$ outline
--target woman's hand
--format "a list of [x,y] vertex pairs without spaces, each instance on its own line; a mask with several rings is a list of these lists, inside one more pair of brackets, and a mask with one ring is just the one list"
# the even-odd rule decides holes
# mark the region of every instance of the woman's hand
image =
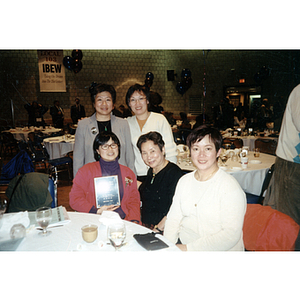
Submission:
[[[157,224],[153,230],[155,232],[163,232],[164,230],[165,224],[167,217],[165,217],[167,216],[163,217],[163,219]],[[160,230],[157,230],[158,229]]]
[[182,251],[187,251],[187,246],[184,244],[176,244],[177,247]]
[[100,207],[97,211],[98,212],[96,213],[101,215],[103,211],[113,211],[119,207],[121,206],[112,205],[108,205],[110,206],[104,206]]

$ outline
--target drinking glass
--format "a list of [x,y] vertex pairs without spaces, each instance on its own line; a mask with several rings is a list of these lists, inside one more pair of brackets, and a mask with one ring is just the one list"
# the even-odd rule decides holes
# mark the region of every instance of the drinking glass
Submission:
[[255,148],[254,153],[254,157],[256,157],[256,158],[260,156],[260,149],[259,148]]
[[226,163],[228,159],[227,155],[223,154],[222,153],[219,157],[220,161],[221,161],[221,165],[224,166],[226,166]]
[[2,225],[2,221],[3,215],[5,212],[7,207],[7,203],[8,203],[6,199],[2,198],[4,199],[1,198],[0,201],[0,229]]
[[43,231],[39,233],[40,235],[47,236],[52,233],[50,232],[52,231],[47,231],[47,228],[52,219],[52,209],[48,207],[42,207],[36,210],[36,220],[38,224],[43,230]]
[[108,226],[108,230],[107,235],[111,243],[114,247],[116,251],[122,246],[124,241],[126,237],[126,231],[125,224],[122,222],[117,222],[119,223],[112,224]]

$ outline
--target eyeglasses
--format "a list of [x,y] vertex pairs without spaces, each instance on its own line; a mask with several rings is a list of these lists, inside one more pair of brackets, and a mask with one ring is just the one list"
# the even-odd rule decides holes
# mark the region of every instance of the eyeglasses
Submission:
[[102,150],[108,150],[110,146],[111,149],[115,149],[119,146],[118,145],[114,143],[112,144],[105,144],[100,146]]
[[146,100],[146,97],[142,97],[144,98],[134,99],[130,99],[130,103],[134,104],[138,102],[136,101],[141,102],[143,101]]

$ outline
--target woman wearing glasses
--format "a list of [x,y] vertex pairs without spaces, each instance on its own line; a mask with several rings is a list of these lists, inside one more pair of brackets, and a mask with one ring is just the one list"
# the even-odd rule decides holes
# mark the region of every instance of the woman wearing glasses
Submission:
[[[105,210],[114,211],[118,213],[122,219],[138,223],[140,223],[140,196],[137,187],[136,177],[131,169],[123,165],[119,164],[118,160],[121,152],[119,139],[114,133],[105,131],[98,134],[94,140],[93,147],[94,157],[96,161],[86,164],[79,169],[73,181],[73,185],[69,197],[69,202],[72,209],[81,212],[85,212],[101,214]],[[94,180],[93,178],[117,175],[118,179],[119,192],[121,205],[120,206],[108,205],[97,207]]]
[[75,176],[79,168],[87,163],[95,161],[92,149],[92,145],[96,135],[103,131],[107,131],[114,132],[117,136],[122,147],[122,153],[120,157],[120,163],[128,167],[135,172],[134,161],[134,156],[130,140],[131,138],[128,123],[125,119],[117,117],[112,113],[116,100],[116,92],[113,86],[105,84],[99,84],[93,83],[89,90],[91,97],[92,104],[96,112],[92,116],[79,121],[75,136],[75,141],[73,157],[73,175]]
[[135,161],[135,166],[138,181],[142,182],[146,179],[148,168],[141,156],[137,144],[138,138],[143,134],[153,131],[159,132],[162,136],[165,144],[166,159],[176,164],[177,162],[177,157],[176,144],[175,144],[171,128],[166,118],[161,114],[153,112],[149,112],[148,108],[150,96],[150,90],[145,86],[135,84],[128,89],[126,96],[126,102],[128,106],[134,114],[134,116],[126,118],[129,124],[131,135],[131,140],[134,151]]

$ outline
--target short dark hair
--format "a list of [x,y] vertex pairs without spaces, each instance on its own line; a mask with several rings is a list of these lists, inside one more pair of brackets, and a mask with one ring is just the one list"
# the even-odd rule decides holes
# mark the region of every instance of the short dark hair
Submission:
[[118,153],[118,158],[120,158],[120,150],[121,152],[120,142],[117,136],[112,132],[103,131],[96,135],[93,143],[93,147],[94,157],[96,161],[99,161],[99,155],[97,151],[95,150],[99,149],[99,146],[106,144],[110,139],[110,138],[112,139],[114,143],[118,145],[119,155]]
[[191,152],[191,148],[193,144],[200,141],[208,134],[214,144],[216,149],[216,152],[218,152],[222,145],[223,138],[219,130],[218,129],[206,124],[205,124],[198,127],[191,132],[187,138],[187,144]]
[[[136,91],[144,93],[148,102],[150,102],[150,91],[148,87],[140,85],[141,84],[136,84],[132,86],[128,89],[128,90],[126,94],[126,103],[129,109],[131,110],[130,105],[129,107],[130,99],[130,98],[135,91],[136,93]],[[149,104],[148,105],[149,107]]]
[[159,148],[162,152],[162,148],[164,147],[165,143],[163,139],[161,134],[157,132],[153,131],[151,131],[146,134],[140,136],[137,142],[137,146],[140,152],[142,152],[141,149],[142,144],[148,141],[153,141],[154,144],[159,146]]
[[114,104],[116,103],[116,92],[113,86],[112,85],[104,84],[97,84],[93,86],[89,89],[91,96],[91,100],[94,105],[96,95],[99,93],[104,92],[108,92],[110,93]]

